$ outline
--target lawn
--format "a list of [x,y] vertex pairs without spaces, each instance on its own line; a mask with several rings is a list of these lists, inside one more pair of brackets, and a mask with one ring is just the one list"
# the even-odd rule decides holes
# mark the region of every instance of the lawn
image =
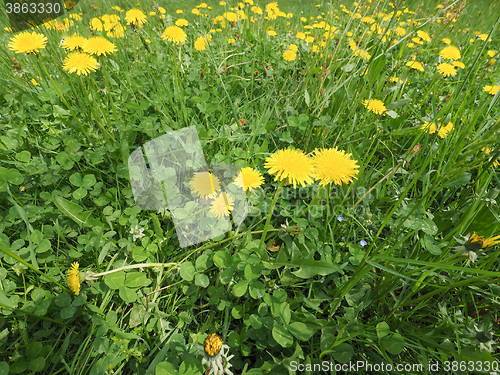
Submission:
[[500,155],[500,50],[498,1],[361,1],[336,2],[300,0],[259,1],[104,1],[66,1],[66,14],[22,31],[9,23],[9,5],[0,5],[0,374],[347,374],[500,374],[500,261],[499,159]]

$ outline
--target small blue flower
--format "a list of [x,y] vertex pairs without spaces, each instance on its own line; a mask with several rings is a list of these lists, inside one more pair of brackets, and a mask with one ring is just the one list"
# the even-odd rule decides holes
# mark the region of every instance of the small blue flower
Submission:
[[343,216],[339,215],[338,214],[337,220],[340,222],[344,220]]
[[361,246],[363,247],[367,245],[367,242],[365,240],[361,240],[360,243]]

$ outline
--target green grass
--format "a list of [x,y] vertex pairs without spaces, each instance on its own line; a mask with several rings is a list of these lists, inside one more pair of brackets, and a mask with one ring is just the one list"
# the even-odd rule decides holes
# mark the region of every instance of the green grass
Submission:
[[[152,3],[118,2],[80,2],[75,9],[83,18],[65,31],[37,29],[47,37],[47,45],[36,55],[16,54],[7,47],[13,35],[3,29],[7,18],[0,19],[0,128],[0,373],[85,374],[209,374],[198,348],[209,334],[216,332],[227,346],[234,374],[321,373],[296,369],[298,364],[364,362],[394,366],[380,373],[443,374],[492,373],[478,369],[498,365],[500,252],[498,244],[483,241],[500,234],[500,211],[498,207],[499,95],[489,95],[483,87],[499,85],[499,23],[494,2],[458,2],[443,15],[436,13],[436,1],[396,2],[398,8],[417,12],[382,18],[393,10],[387,1],[347,4],[306,1],[278,1],[281,10],[294,16],[214,25],[213,18],[231,10],[215,1],[205,18],[190,12],[199,2],[158,2],[167,10],[165,19],[150,15]],[[208,164],[223,163],[260,170],[265,183],[246,196],[250,212],[240,225],[226,233],[193,246],[181,248],[171,210],[141,210],[135,202],[128,167],[129,154],[151,140],[189,126],[195,126]],[[267,156],[288,146],[312,155],[315,149],[338,147],[358,162],[360,172],[350,184],[319,186],[318,182],[296,189],[270,175],[264,166]],[[67,72],[62,66],[67,53],[59,44],[62,38],[77,32],[90,38],[89,20],[107,13],[120,15],[123,26],[125,14],[110,10],[116,3],[126,10],[135,5],[148,15],[148,22],[137,32],[127,25],[123,39],[107,37],[118,47],[115,53],[98,57],[100,68],[86,76]],[[437,72],[444,37],[459,48],[465,67],[446,79]],[[161,39],[162,32],[178,18],[188,19],[186,44],[180,46]],[[78,296],[67,287],[68,269],[78,261],[82,283]],[[425,122],[454,126],[445,137],[420,129]],[[371,98],[381,100],[388,109],[383,115],[370,112],[363,103]],[[197,52],[193,41],[211,32],[210,48]],[[287,63],[282,54],[293,42],[298,48],[297,59]],[[331,36],[322,43],[326,29],[303,27],[322,21],[329,23]],[[372,58],[364,60],[349,48],[350,38]],[[396,364],[422,364],[422,370],[396,371]],[[423,63],[424,72],[413,70],[405,64],[415,59]],[[429,33],[431,42],[413,40],[419,30]],[[317,37],[310,43],[296,37],[298,30]],[[373,16],[381,29],[372,28],[365,17]],[[192,211],[186,208],[181,215],[189,222]],[[485,43],[475,34],[487,34],[491,41]],[[405,29],[404,37],[394,33],[398,25]],[[455,13],[457,21],[443,22]],[[473,242],[472,232],[484,238]],[[356,373],[372,373],[362,367]]]

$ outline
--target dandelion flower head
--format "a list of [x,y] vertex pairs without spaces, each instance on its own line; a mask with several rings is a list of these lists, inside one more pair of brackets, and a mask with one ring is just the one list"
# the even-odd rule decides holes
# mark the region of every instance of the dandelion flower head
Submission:
[[62,48],[66,49],[67,50],[76,50],[81,49],[87,40],[87,38],[77,34],[73,34],[73,35],[66,38],[62,40],[60,44]]
[[83,51],[90,54],[99,56],[104,55],[110,54],[117,51],[115,44],[108,40],[102,37],[94,36],[85,42],[82,47]]
[[126,12],[125,19],[127,23],[136,27],[141,28],[146,21],[147,16],[140,10],[136,8],[132,8]]
[[359,167],[356,160],[351,159],[352,155],[334,147],[334,148],[315,150],[313,159],[314,169],[313,177],[318,180],[320,180],[319,185],[324,186],[332,182],[337,185],[344,183],[348,184],[356,177]]
[[307,157],[303,151],[289,148],[278,150],[278,151],[267,157],[264,167],[268,169],[268,173],[276,175],[275,181],[279,180],[281,181],[285,180],[289,183],[293,184],[293,187],[296,188],[297,184],[304,186],[313,182],[313,180],[311,176],[313,172],[313,164],[311,159]]
[[8,45],[9,49],[17,53],[37,53],[41,49],[45,48],[47,42],[47,38],[43,35],[36,32],[31,33],[26,31],[13,36],[10,40]]
[[283,59],[286,61],[290,62],[295,60],[297,55],[296,54],[294,51],[289,49],[290,50],[286,50],[283,54]]
[[228,217],[231,211],[234,207],[234,199],[228,194],[222,192],[216,197],[211,204],[210,212],[220,219],[224,217]]
[[87,75],[92,72],[99,68],[100,65],[94,57],[88,54],[81,52],[72,52],[64,59],[63,69],[70,73],[77,73],[77,75]]
[[448,63],[442,63],[437,66],[437,68],[438,72],[444,77],[455,76],[457,73],[457,69],[452,65]]
[[253,192],[251,189],[258,188],[262,185],[264,181],[263,177],[259,171],[249,167],[246,167],[241,169],[241,170],[235,178],[235,185],[247,191]]
[[494,96],[499,91],[500,87],[499,85],[495,85],[491,86],[492,85],[488,85],[483,87],[483,90],[489,94]]
[[447,46],[440,51],[439,56],[443,58],[443,59],[450,60],[455,61],[453,60],[458,60],[461,58],[461,54],[459,49],[457,47],[453,46]]
[[78,269],[79,267],[79,263],[77,262],[73,262],[69,270],[67,275],[68,285],[70,289],[75,295],[79,295],[80,289],[80,278]]
[[167,27],[161,36],[162,38],[163,39],[177,44],[181,43],[185,43],[187,36],[183,29],[177,26],[172,25]]
[[189,184],[191,189],[192,193],[197,195],[202,198],[213,198],[221,188],[219,180],[216,176],[209,172],[202,172],[198,173],[195,173]]
[[382,101],[377,99],[372,99],[368,100],[363,100],[363,105],[370,111],[376,114],[383,115],[384,115],[387,110],[387,109]]

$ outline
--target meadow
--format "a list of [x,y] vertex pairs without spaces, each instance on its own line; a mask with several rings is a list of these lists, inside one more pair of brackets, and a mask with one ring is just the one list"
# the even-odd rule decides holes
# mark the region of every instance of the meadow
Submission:
[[[19,32],[9,24],[6,6],[0,4],[0,374],[250,374],[500,374],[500,226],[499,191],[500,143],[500,50],[498,1],[322,1],[299,0],[151,1],[65,1],[65,15]],[[178,160],[168,146],[189,156]],[[141,163],[158,175],[150,178]]]

